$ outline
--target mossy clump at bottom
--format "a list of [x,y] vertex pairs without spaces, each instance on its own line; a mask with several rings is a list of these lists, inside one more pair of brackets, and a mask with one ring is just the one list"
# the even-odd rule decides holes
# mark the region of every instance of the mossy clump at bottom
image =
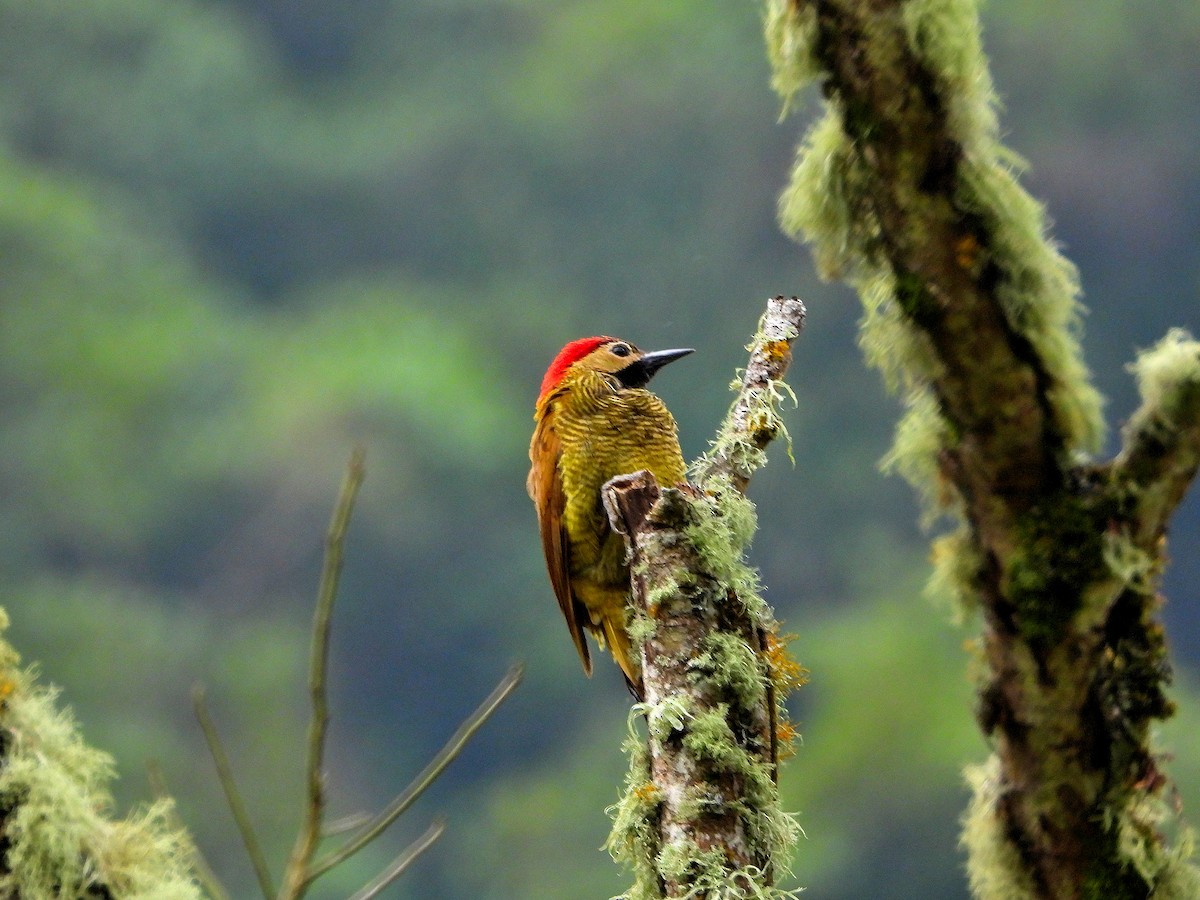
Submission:
[[[56,708],[57,691],[37,685],[31,672],[19,669],[19,654],[0,638],[0,821],[5,847],[0,866],[0,896],[36,900],[60,900],[64,898],[113,898],[117,900],[200,900],[202,895],[191,875],[189,838],[168,824],[170,801],[162,801],[124,820],[108,817],[113,802],[107,786],[115,774],[110,756],[85,744],[69,711]],[[8,627],[8,615],[0,608],[0,633]]]

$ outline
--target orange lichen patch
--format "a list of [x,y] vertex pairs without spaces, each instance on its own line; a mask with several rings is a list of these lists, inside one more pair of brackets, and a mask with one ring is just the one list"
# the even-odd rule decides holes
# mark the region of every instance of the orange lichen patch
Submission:
[[769,363],[777,363],[782,360],[787,359],[791,351],[791,346],[789,342],[784,340],[776,341],[764,341],[760,346],[760,353]]
[[787,646],[798,636],[792,632],[781,636],[774,632],[767,632],[766,637],[765,657],[771,680],[783,695],[800,687],[808,681],[808,670],[796,661]]
[[795,744],[800,732],[793,723],[783,718],[776,724],[776,733],[777,753],[780,760],[791,758],[796,754]]
[[655,804],[659,802],[661,798],[661,793],[656,785],[652,782],[644,782],[633,789],[634,796],[638,802],[649,805]]
[[0,703],[6,702],[16,690],[16,682],[12,679],[6,676],[0,676]]

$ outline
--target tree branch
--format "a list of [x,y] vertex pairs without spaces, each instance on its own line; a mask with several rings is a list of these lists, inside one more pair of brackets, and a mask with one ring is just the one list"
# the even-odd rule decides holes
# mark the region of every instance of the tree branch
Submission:
[[749,360],[742,376],[738,394],[709,451],[692,467],[696,480],[702,483],[714,478],[727,477],[738,491],[744,493],[753,472],[765,463],[764,450],[780,433],[787,437],[787,431],[777,411],[781,393],[792,394],[783,379],[791,360],[791,345],[803,329],[806,317],[806,305],[797,297],[777,296],[769,299],[750,352]]
[[285,870],[281,898],[300,898],[313,878],[308,871],[320,840],[325,807],[323,760],[328,721],[327,676],[331,621],[343,562],[345,538],[357,495],[365,476],[365,450],[359,446],[352,454],[327,531],[325,553],[314,614],[310,651],[309,686],[311,713],[308,731],[305,772],[306,792],[305,810],[298,836]]
[[702,485],[659,488],[647,471],[619,477],[605,485],[602,494],[613,528],[626,536],[630,554],[633,596],[630,632],[640,646],[645,700],[634,709],[646,713],[648,742],[634,745],[627,791],[619,806],[608,845],[614,856],[632,866],[637,881],[630,897],[781,897],[789,894],[772,886],[777,876],[788,870],[787,859],[799,829],[779,808],[775,781],[777,704],[795,681],[785,682],[761,649],[776,627],[772,612],[757,592],[757,576],[741,559],[755,528],[753,507],[742,493],[753,471],[765,462],[764,447],[784,429],[776,406],[787,390],[781,379],[791,358],[790,345],[803,326],[804,306],[797,298],[770,300],[735,402],[710,452],[693,467]]
[[811,241],[823,274],[845,277],[858,288],[866,311],[862,343],[869,360],[907,397],[910,411],[898,431],[892,461],[938,509],[961,518],[962,527],[938,555],[959,595],[982,612],[986,676],[980,688],[979,722],[995,747],[995,759],[975,774],[976,798],[965,826],[972,883],[981,897],[1145,897],[1148,891],[1191,884],[1193,876],[1157,829],[1164,783],[1149,741],[1149,723],[1171,713],[1163,692],[1169,670],[1161,628],[1155,620],[1154,583],[1164,563],[1158,536],[1196,468],[1195,351],[1174,340],[1172,378],[1160,379],[1130,428],[1124,456],[1108,469],[1079,462],[1100,443],[1099,396],[1087,376],[1077,339],[1078,285],[1074,270],[1046,236],[1046,216],[1015,180],[1013,155],[999,145],[992,92],[973,4],[956,0],[769,0],[768,37],[778,87],[789,99],[807,78],[819,79],[828,108],[807,138],[780,206],[784,228]]
[[196,684],[192,690],[193,710],[202,731],[215,766],[219,780],[253,869],[261,891],[265,900],[272,900],[275,892],[266,859],[233,774],[229,759],[207,706],[206,694],[202,685]]
[[471,738],[518,686],[523,678],[524,666],[519,664],[512,667],[488,696],[459,727],[434,758],[386,808],[362,826],[358,833],[342,847],[312,865],[307,878],[309,883],[358,852],[379,836],[407,810],[458,756]]
[[1131,368],[1138,377],[1142,403],[1126,426],[1122,451],[1112,465],[1115,481],[1135,500],[1129,517],[1140,525],[1137,541],[1142,546],[1148,546],[1162,535],[1167,520],[1193,480],[1200,465],[1200,343],[1181,330],[1174,330],[1154,348],[1144,353]]
[[349,900],[370,900],[375,897],[407,870],[411,864],[439,839],[445,828],[445,820],[438,819],[421,836],[395,858],[378,876],[352,896]]

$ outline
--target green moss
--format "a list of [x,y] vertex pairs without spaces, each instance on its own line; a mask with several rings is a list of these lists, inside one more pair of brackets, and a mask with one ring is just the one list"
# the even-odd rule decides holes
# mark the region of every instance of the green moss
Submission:
[[738,775],[743,781],[744,803],[750,808],[765,807],[775,802],[775,792],[769,766],[761,757],[740,746],[728,723],[728,706],[720,705],[695,717],[690,724],[683,740],[684,747],[696,757],[707,762],[713,769]]
[[701,653],[689,662],[689,666],[696,678],[702,678],[736,700],[739,706],[745,709],[754,709],[763,699],[766,675],[765,668],[758,652],[735,634],[724,632],[712,632],[705,636]]
[[899,273],[894,277],[893,288],[895,300],[909,319],[920,326],[941,316],[942,312],[938,303],[929,292],[926,281],[911,273]]
[[705,483],[706,496],[691,501],[695,507],[684,532],[695,548],[705,570],[721,583],[731,588],[754,622],[760,624],[769,624],[773,617],[768,606],[760,595],[760,584],[757,572],[744,562],[743,554],[751,541],[757,527],[757,516],[754,504],[722,478],[714,478]]
[[694,755],[706,761],[715,769],[739,773],[748,768],[745,751],[739,747],[727,720],[729,709],[726,704],[718,704],[715,708],[705,711],[692,721],[684,738],[684,746]]
[[627,613],[627,631],[632,642],[635,647],[640,647],[654,634],[656,627],[654,620],[647,614],[639,610],[629,609]]
[[[32,673],[18,669],[18,656],[8,644],[0,640],[0,688],[4,697],[0,713],[0,741],[3,747],[3,764],[0,768],[0,810],[6,847],[0,895],[40,898],[99,896],[101,891],[124,900],[190,900],[201,896],[188,867],[189,840],[167,824],[170,803],[161,802],[122,821],[109,817],[112,799],[106,787],[114,775],[111,757],[84,744],[70,712],[58,708],[56,691],[36,685]],[[0,609],[0,632],[7,626],[7,616]]]
[[1018,544],[1007,558],[1001,586],[1006,597],[1016,607],[1018,626],[1029,640],[1043,645],[1056,641],[1083,601],[1082,586],[1092,583],[1096,572],[1103,566],[1104,546],[1103,536],[1108,515],[1089,498],[1079,494],[1062,493],[1046,498],[1021,517],[1017,524]]

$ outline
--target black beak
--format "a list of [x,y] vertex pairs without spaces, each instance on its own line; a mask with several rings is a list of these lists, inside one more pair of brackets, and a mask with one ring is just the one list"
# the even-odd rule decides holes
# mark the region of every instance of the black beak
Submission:
[[670,363],[694,352],[692,348],[663,350],[646,353],[638,359],[615,374],[624,386],[628,388],[635,388],[644,387],[659,369]]

